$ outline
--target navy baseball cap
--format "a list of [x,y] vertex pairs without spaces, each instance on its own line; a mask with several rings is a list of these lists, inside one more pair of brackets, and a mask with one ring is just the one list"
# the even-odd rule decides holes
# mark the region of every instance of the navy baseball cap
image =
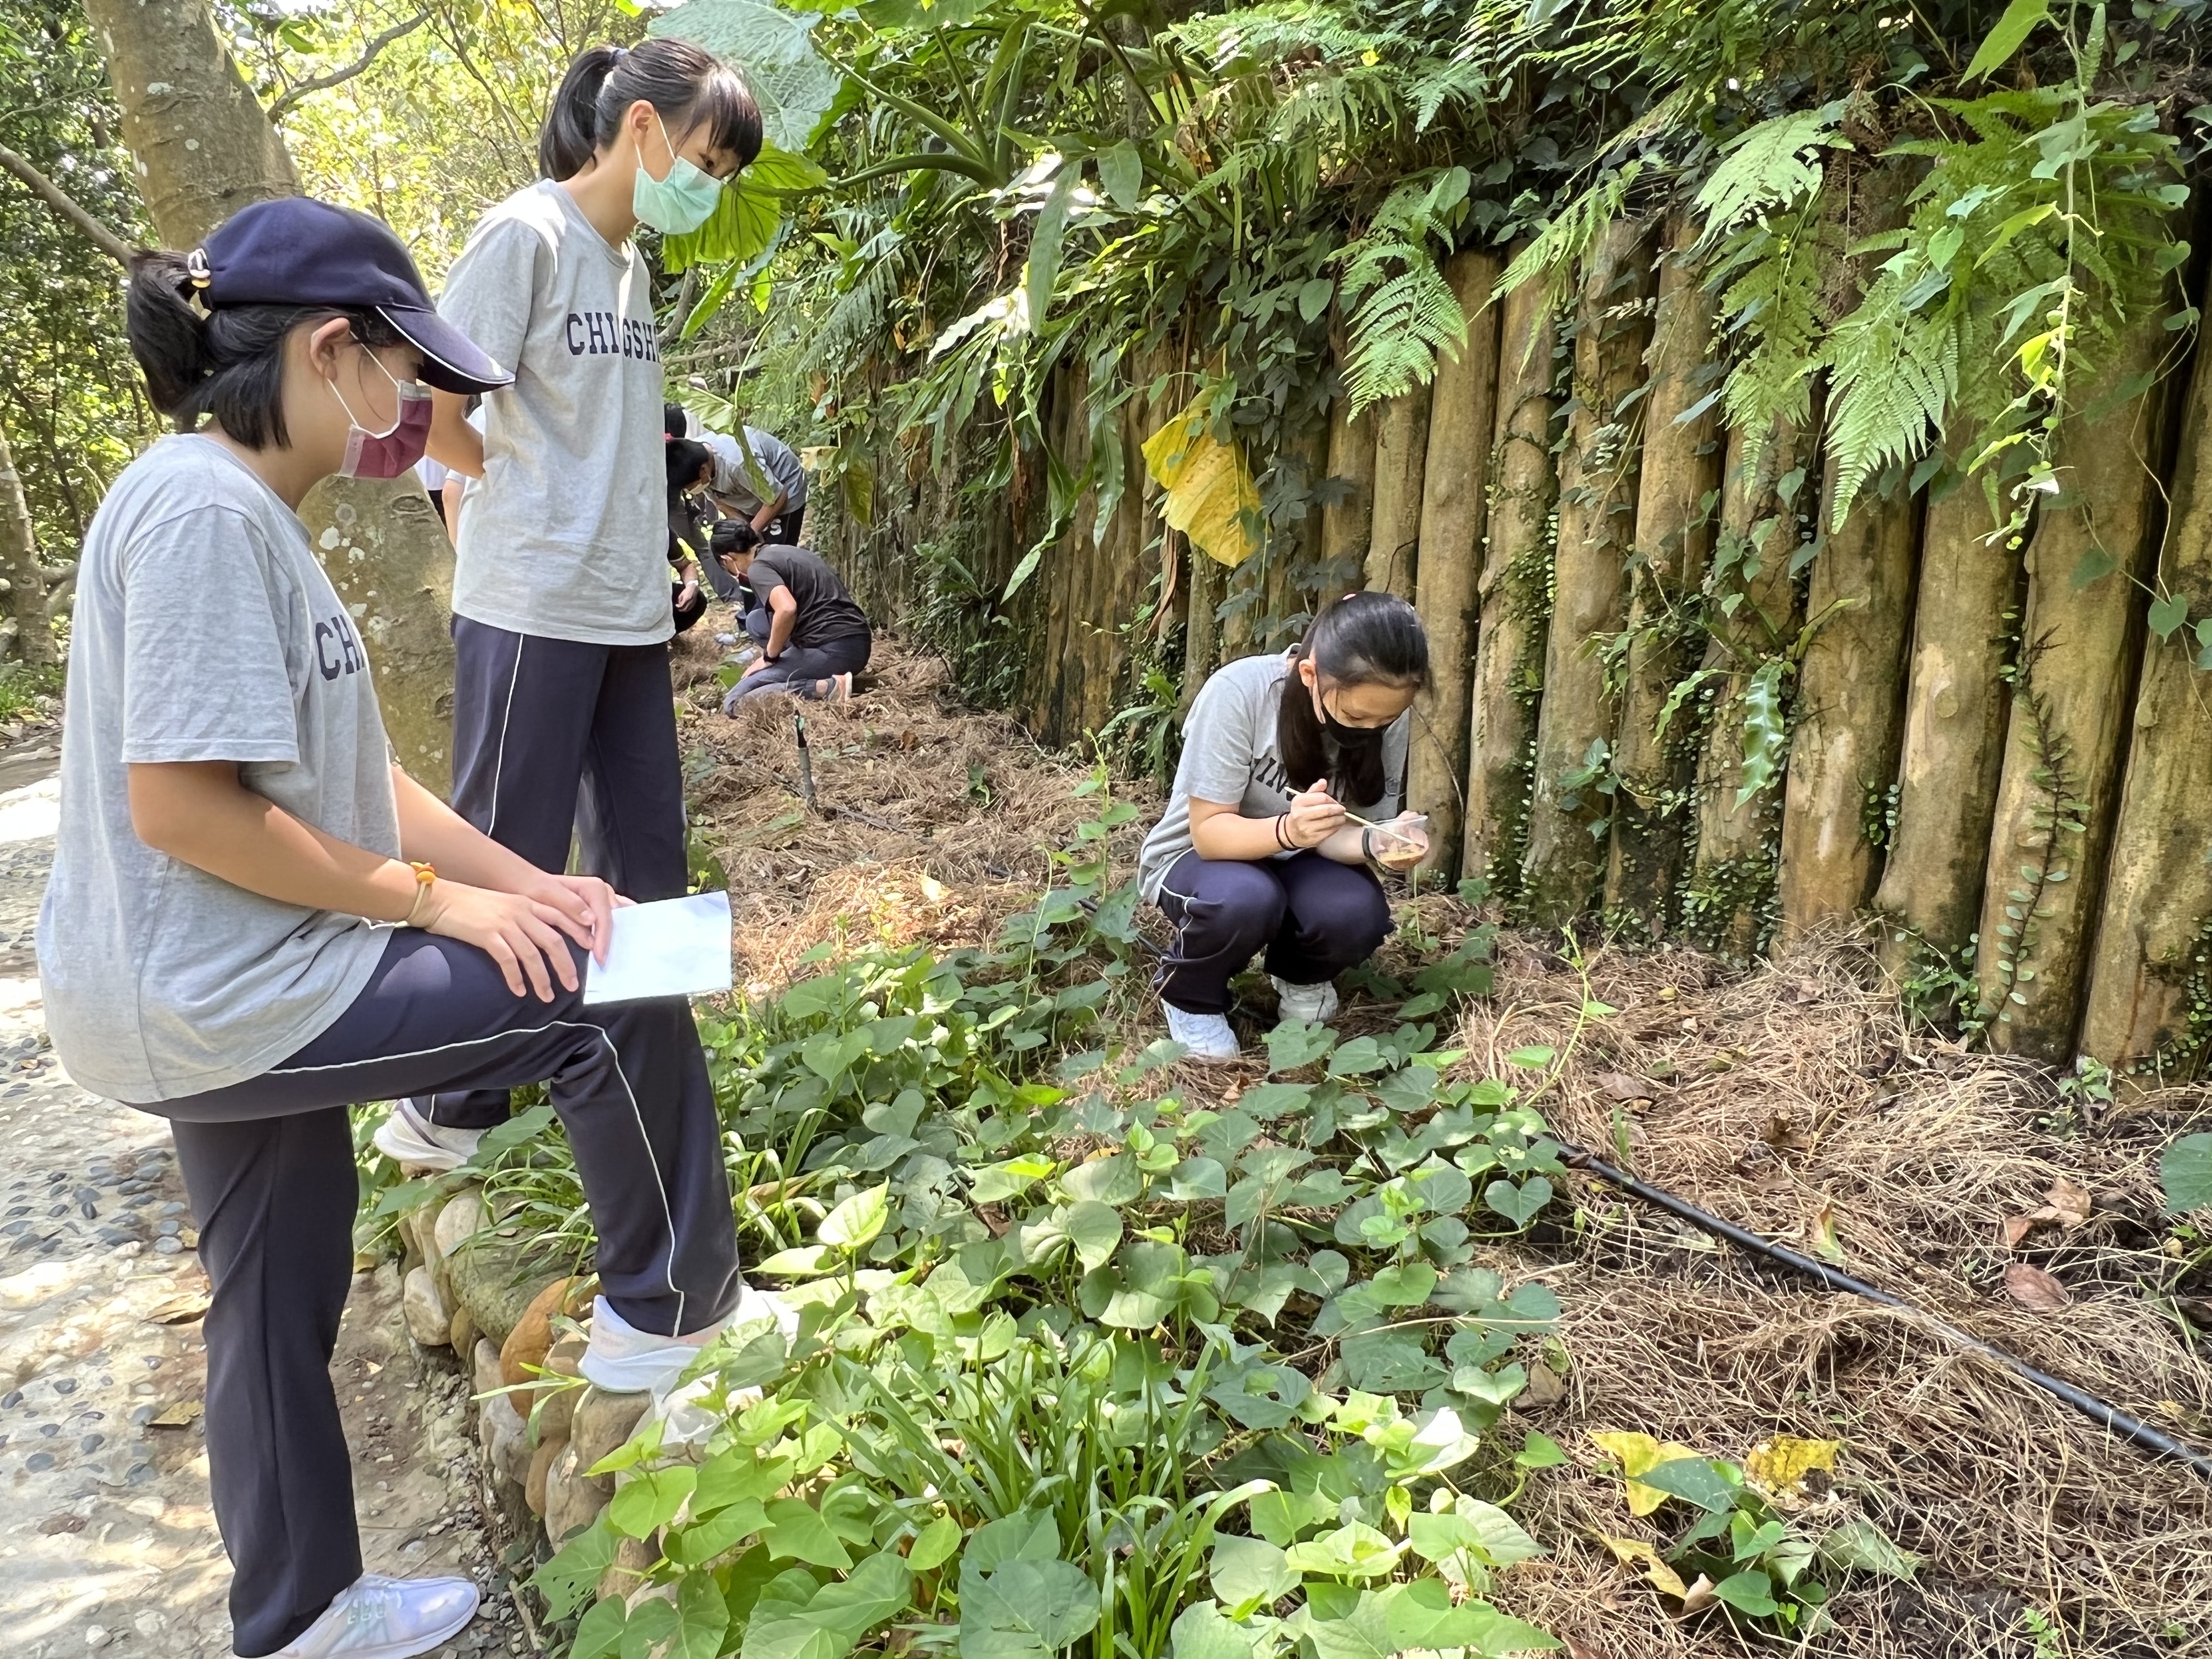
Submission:
[[514,376],[437,313],[407,248],[390,227],[373,216],[305,197],[288,197],[249,204],[226,220],[187,260],[203,304],[210,307],[259,304],[317,306],[374,311],[424,355],[422,380],[434,388],[461,394],[480,393],[509,386]]

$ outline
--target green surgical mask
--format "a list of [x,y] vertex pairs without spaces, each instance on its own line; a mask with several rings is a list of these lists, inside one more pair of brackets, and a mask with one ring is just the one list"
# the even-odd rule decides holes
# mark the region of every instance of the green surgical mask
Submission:
[[644,168],[641,159],[634,181],[633,211],[640,222],[666,234],[682,234],[699,228],[714,212],[720,200],[722,182],[675,152],[656,109],[655,120],[672,161],[666,177],[655,180]]

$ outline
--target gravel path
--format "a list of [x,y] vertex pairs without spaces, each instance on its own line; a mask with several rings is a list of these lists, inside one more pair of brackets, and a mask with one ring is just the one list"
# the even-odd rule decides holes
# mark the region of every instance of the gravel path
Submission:
[[[46,1044],[33,951],[34,922],[52,852],[58,796],[51,732],[0,753],[0,1650],[13,1659],[53,1659],[103,1650],[171,1659],[219,1659],[231,1652],[225,1601],[229,1574],[208,1505],[205,1448],[196,1420],[205,1382],[199,1322],[208,1290],[166,1127],[159,1120],[84,1093],[70,1080]],[[466,1571],[494,1592],[476,1624],[441,1656],[535,1651],[505,1595],[465,1413],[466,1388],[446,1354],[428,1358],[404,1334],[395,1272],[388,1264],[357,1276],[334,1368],[353,1449],[358,1504],[369,1570],[402,1575]]]

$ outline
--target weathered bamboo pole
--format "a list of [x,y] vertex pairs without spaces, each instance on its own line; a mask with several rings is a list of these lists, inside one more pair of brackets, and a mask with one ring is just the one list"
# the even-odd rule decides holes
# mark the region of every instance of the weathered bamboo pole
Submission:
[[1182,556],[1185,562],[1188,602],[1184,666],[1182,687],[1182,707],[1187,712],[1205,681],[1219,664],[1220,636],[1218,611],[1228,572],[1185,537],[1180,538]]
[[[2203,645],[2191,626],[2182,626],[2164,641],[2147,637],[2122,801],[2113,842],[2079,1048],[2087,1054],[2165,1083],[2202,1077],[2212,1035],[2212,969],[2208,969],[2208,937],[2212,935],[2212,871],[2203,813],[2212,797],[2212,676],[2194,665]],[[2163,595],[2186,602],[2191,624],[2212,615],[2212,357],[2200,346],[2185,410],[2158,576]]]
[[1439,362],[1434,386],[1422,483],[1416,605],[1428,636],[1431,669],[1429,684],[1417,702],[1409,763],[1408,804],[1429,816],[1437,869],[1451,872],[1459,868],[1462,790],[1469,754],[1470,674],[1478,617],[1477,592],[1486,515],[1498,385],[1498,311],[1486,303],[1502,268],[1495,254],[1468,251],[1449,260],[1444,273],[1471,322],[1459,356]]
[[1516,891],[1525,834],[1529,760],[1547,638],[1550,521],[1557,489],[1552,430],[1558,331],[1538,284],[1528,283],[1502,299],[1499,374],[1491,471],[1493,482],[1478,597],[1480,612],[1472,684],[1468,783],[1461,874]]
[[[1267,575],[1265,623],[1259,635],[1264,648],[1280,649],[1299,635],[1318,598],[1317,591],[1308,586],[1322,561],[1323,510],[1311,506],[1279,557],[1272,558]],[[1292,472],[1291,486],[1307,492],[1328,476],[1328,427],[1325,411],[1318,422],[1296,428],[1287,439],[1279,464]]]
[[[1800,665],[1797,713],[1786,778],[1778,883],[1781,942],[1857,914],[1873,896],[1881,862],[1876,844],[1866,833],[1869,809],[1882,811],[1896,775],[1903,719],[1902,698],[1913,605],[1921,510],[1903,474],[1867,482],[1840,527],[1834,523],[1840,466],[1832,449],[1824,469],[1820,505],[1820,541],[1812,568],[1807,609],[1813,629]],[[1840,207],[1853,240],[1891,230],[1905,222],[1906,194],[1917,174],[1902,167],[1877,167],[1863,174]],[[1855,306],[1866,276],[1862,258],[1847,259],[1838,311]]]
[[1581,295],[1574,359],[1575,399],[1561,479],[1553,583],[1554,599],[1535,750],[1534,786],[1522,879],[1522,901],[1532,920],[1559,926],[1601,896],[1607,851],[1591,828],[1609,811],[1606,798],[1593,784],[1572,785],[1576,775],[1609,773],[1616,710],[1596,649],[1598,637],[1620,632],[1626,617],[1626,561],[1634,534],[1641,422],[1629,404],[1642,379],[1652,275],[1648,222],[1622,219],[1607,227],[1588,257]]
[[1773,881],[1779,813],[1778,790],[1770,786],[1738,806],[1744,783],[1747,697],[1764,664],[1785,653],[1798,626],[1790,563],[1799,542],[1796,506],[1812,448],[1811,430],[1779,419],[1751,465],[1741,431],[1730,430],[1723,478],[1720,526],[1706,590],[1711,632],[1703,667],[1711,676],[1699,698],[1711,711],[1705,725],[1698,771],[1697,838],[1691,880],[1680,904],[1681,929],[1692,940],[1736,960],[1747,959],[1758,946]]
[[[2008,616],[2020,598],[2021,553],[1979,478],[1958,478],[1926,506],[1898,785],[1898,807],[1874,908],[1884,918],[1881,957],[1893,974],[1904,971],[1930,949],[1954,959],[1967,947],[1978,920],[1991,824],[2003,757],[2010,690],[2002,675],[2009,647]],[[1960,439],[1952,452],[1962,459],[1972,453],[1972,439]]]
[[[2111,409],[2075,412],[2059,431],[2054,459],[2063,494],[2043,503],[2025,556],[2029,577],[2022,646],[1985,878],[1978,978],[1993,1048],[2057,1062],[2072,1058],[2119,795],[2119,779],[2145,622],[2137,587],[2155,559],[2161,489],[2158,477],[2160,386]],[[2154,371],[2167,338],[2155,307],[2114,343],[2101,378],[2106,394]],[[2085,559],[2109,559],[2109,573],[2076,587]]]
[[1699,227],[1686,212],[1677,212],[1668,222],[1650,349],[1627,626],[1631,635],[1614,757],[1618,780],[1606,888],[1606,905],[1655,937],[1666,930],[1686,843],[1697,755],[1695,720],[1682,714],[1661,733],[1661,716],[1674,687],[1697,665],[1699,653],[1683,609],[1702,584],[1711,550],[1723,461],[1717,416],[1710,408],[1685,421],[1684,415],[1710,396],[1722,371],[1709,360],[1715,310],[1691,253]]
[[1425,384],[1381,404],[1377,416],[1372,520],[1364,564],[1364,586],[1410,599],[1414,592],[1432,388]]
[[1330,405],[1327,468],[1328,480],[1336,498],[1323,508],[1322,592],[1340,592],[1359,585],[1363,577],[1372,526],[1376,459],[1375,410],[1371,408],[1352,416],[1349,389],[1340,388]]

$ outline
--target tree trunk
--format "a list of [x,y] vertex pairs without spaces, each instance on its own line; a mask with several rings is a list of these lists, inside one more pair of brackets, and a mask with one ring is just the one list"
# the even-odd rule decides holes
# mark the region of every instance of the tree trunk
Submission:
[[[1318,599],[1318,591],[1310,586],[1322,562],[1323,508],[1310,506],[1287,545],[1269,558],[1263,624],[1255,630],[1259,648],[1282,649],[1299,635]],[[1295,472],[1292,488],[1310,491],[1328,475],[1328,426],[1325,417],[1317,423],[1299,428],[1286,438],[1277,464]]]
[[[2212,1037],[2212,978],[2206,968],[2208,928],[2212,930],[2212,863],[2207,862],[2203,815],[2212,797],[2212,678],[2191,661],[2201,647],[2192,627],[2184,626],[2164,641],[2147,637],[2122,801],[2112,847],[2080,1044],[2082,1052],[2170,1084],[2201,1078]],[[2158,580],[2163,593],[2185,600],[2192,623],[2212,615],[2212,359],[2200,348],[2183,422]]]
[[205,0],[180,0],[155,6],[143,0],[86,0],[85,9],[96,32],[121,107],[123,139],[137,163],[137,184],[164,244],[188,250],[234,212],[250,203],[300,192],[299,178],[282,139],[264,113],[229,53]]
[[[2156,473],[2160,386],[2112,409],[2075,414],[2060,430],[2055,459],[2065,495],[2044,504],[2025,555],[2029,580],[2021,657],[1989,854],[1981,921],[1978,981],[1993,1048],[2060,1063],[2072,1056],[2118,799],[2119,775],[2145,624],[2136,590],[2154,560],[2161,489]],[[2166,337],[2155,312],[2117,341],[2102,385],[2115,389],[2155,369]],[[2102,551],[2114,568],[2076,591],[2073,581],[2085,558]]]
[[[0,576],[7,583],[6,611],[12,622],[14,651],[28,667],[50,666],[56,654],[48,618],[46,575],[40,563],[33,526],[20,477],[16,471],[4,429],[0,428]],[[0,647],[0,658],[9,653]]]
[[1699,641],[1686,605],[1704,580],[1712,544],[1723,460],[1716,415],[1711,409],[1686,422],[1683,415],[1711,392],[1719,367],[1708,362],[1715,321],[1712,302],[1690,257],[1698,228],[1686,213],[1677,213],[1668,225],[1650,349],[1628,616],[1629,647],[1614,761],[1617,784],[1606,894],[1607,907],[1655,937],[1666,931],[1687,841],[1698,735],[1692,714],[1678,709],[1662,734],[1661,717],[1673,690],[1698,663]]
[[1382,404],[1376,424],[1373,518],[1364,566],[1364,586],[1411,599],[1415,587],[1415,562],[1420,532],[1424,474],[1432,395],[1431,387],[1424,385]]
[[1182,704],[1186,713],[1206,680],[1219,665],[1220,637],[1218,613],[1227,573],[1223,567],[1183,537],[1181,553],[1188,563],[1188,614]]
[[[282,140],[254,99],[222,42],[204,0],[155,6],[140,0],[88,0],[87,4],[122,112],[124,137],[136,161],[138,186],[164,245],[189,250],[232,213],[252,202],[298,192],[299,179]],[[392,641],[403,660],[378,664],[379,701],[399,757],[426,786],[443,794],[449,787],[453,669],[450,630],[452,547],[412,474],[400,482],[326,480],[302,505],[310,535],[369,642]],[[330,556],[339,547],[349,556],[343,567]]]
[[1416,602],[1428,639],[1431,670],[1428,686],[1418,699],[1409,761],[1408,805],[1430,817],[1435,870],[1455,872],[1461,866],[1462,793],[1468,766],[1470,683],[1498,386],[1498,312],[1487,302],[1502,266],[1493,254],[1465,252],[1449,260],[1444,271],[1471,322],[1458,358],[1439,362],[1434,388],[1423,478]]
[[1812,450],[1811,433],[1778,421],[1753,466],[1747,468],[1743,434],[1731,430],[1723,477],[1720,527],[1705,591],[1711,636],[1702,667],[1710,675],[1698,701],[1711,712],[1705,725],[1698,776],[1697,840],[1692,878],[1681,903],[1681,929],[1692,940],[1735,960],[1747,960],[1759,946],[1772,890],[1778,850],[1779,791],[1771,785],[1739,806],[1736,800],[1744,786],[1747,696],[1764,664],[1782,657],[1796,629],[1795,589],[1790,566],[1799,541],[1795,503]]
[[1473,676],[1465,830],[1460,869],[1463,877],[1487,879],[1501,899],[1516,894],[1525,836],[1529,759],[1545,659],[1549,604],[1549,523],[1557,490],[1552,429],[1558,333],[1538,284],[1528,283],[1503,299],[1492,474],[1495,481],[1479,584],[1480,620]]
[[1639,386],[1650,325],[1651,259],[1644,222],[1621,219],[1608,226],[1589,256],[1583,283],[1574,358],[1575,402],[1560,488],[1553,612],[1538,730],[1522,894],[1530,917],[1541,925],[1559,926],[1601,896],[1606,870],[1605,845],[1596,830],[1610,811],[1600,782],[1609,776],[1617,709],[1597,651],[1601,638],[1620,633],[1626,620],[1627,562],[1635,532],[1640,423],[1630,399]]
[[1361,583],[1372,528],[1376,471],[1376,411],[1371,408],[1353,417],[1349,391],[1341,389],[1330,405],[1327,476],[1338,499],[1323,508],[1320,593],[1332,597]]
[[[2019,599],[2020,548],[2011,538],[1996,534],[2002,522],[1978,478],[1963,478],[1926,506],[1895,817],[1875,908],[1884,918],[1882,958],[1893,973],[1903,972],[1929,949],[1955,960],[1967,947],[1979,917],[1990,829],[2002,762],[2010,693],[2002,676],[2008,648],[2006,617]],[[1953,448],[1960,459],[1973,453],[1971,438]]]

